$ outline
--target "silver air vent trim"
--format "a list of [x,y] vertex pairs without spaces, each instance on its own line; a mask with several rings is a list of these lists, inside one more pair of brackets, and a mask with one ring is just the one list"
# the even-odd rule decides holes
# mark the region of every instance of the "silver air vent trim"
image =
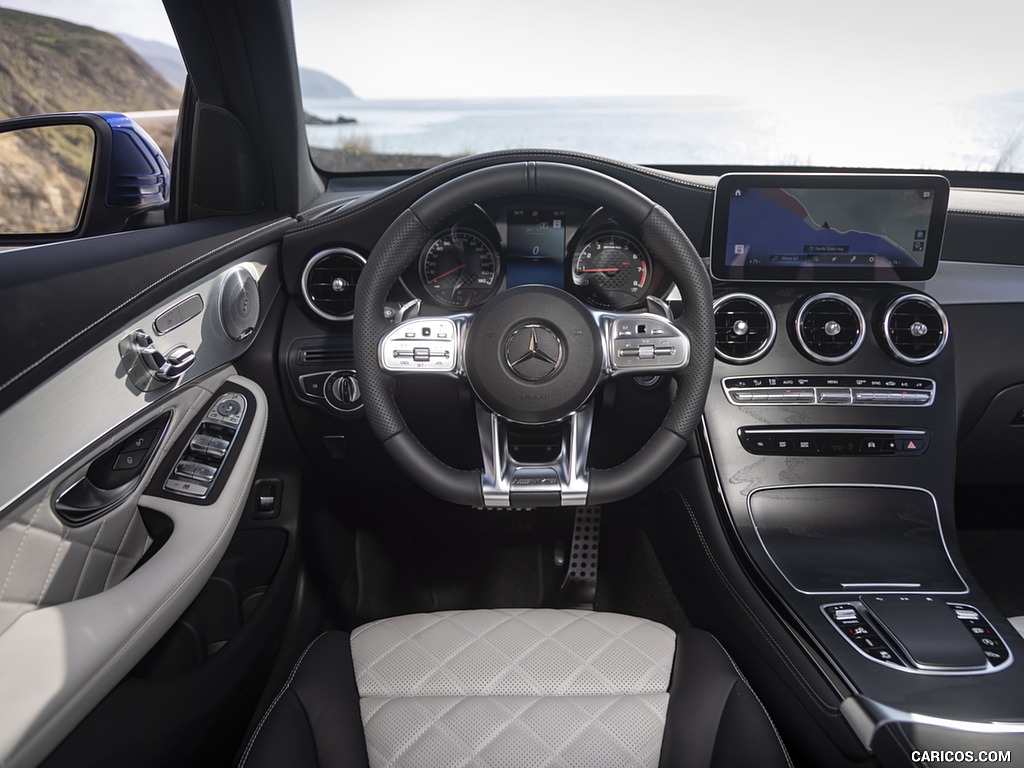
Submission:
[[[864,316],[857,304],[844,295],[831,292],[826,292],[812,296],[803,303],[796,317],[794,330],[796,338],[802,350],[815,361],[830,364],[842,362],[851,358],[860,348],[863,344],[866,330]],[[835,300],[847,306],[853,313],[857,320],[859,332],[857,340],[849,350],[841,355],[832,357],[826,356],[812,350],[803,338],[802,331],[803,320],[808,309],[813,305],[821,300]]]
[[768,334],[766,340],[757,349],[754,353],[743,357],[732,356],[720,350],[716,341],[715,348],[716,356],[723,361],[735,364],[743,364],[752,362],[761,358],[773,347],[777,334],[777,325],[774,313],[766,302],[754,295],[746,293],[737,292],[725,295],[715,300],[713,304],[713,314],[716,315],[721,306],[730,301],[737,300],[747,300],[758,306],[768,319]]
[[[949,334],[948,318],[937,301],[924,294],[915,293],[913,294],[904,294],[893,301],[884,314],[882,325],[883,335],[887,346],[892,355],[898,360],[910,364],[920,364],[931,361],[942,352],[947,342]],[[890,322],[895,311],[900,305],[909,301],[918,301],[933,309],[941,322],[942,330],[941,340],[935,350],[923,357],[912,357],[900,351],[890,333]]]
[[351,311],[340,315],[332,314],[320,308],[313,299],[310,292],[308,282],[313,270],[319,262],[331,256],[341,255],[353,258],[360,263],[360,271],[366,263],[366,258],[361,254],[351,249],[340,247],[323,250],[319,252],[312,257],[306,265],[301,276],[301,289],[303,297],[307,305],[315,314],[324,319],[332,321],[342,321],[351,320],[353,315]]

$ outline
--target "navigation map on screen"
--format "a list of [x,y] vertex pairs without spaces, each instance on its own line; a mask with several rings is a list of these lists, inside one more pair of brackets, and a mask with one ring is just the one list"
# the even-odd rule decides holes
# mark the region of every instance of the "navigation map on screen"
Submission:
[[729,223],[724,264],[728,267],[757,266],[881,267],[918,267],[923,264],[928,240],[934,193],[932,189],[749,188],[733,190],[729,205]]

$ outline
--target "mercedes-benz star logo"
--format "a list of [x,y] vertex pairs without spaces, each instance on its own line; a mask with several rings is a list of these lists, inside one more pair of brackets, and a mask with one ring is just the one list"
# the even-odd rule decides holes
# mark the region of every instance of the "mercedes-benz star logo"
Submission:
[[506,361],[513,372],[525,381],[540,381],[552,375],[560,368],[563,357],[562,343],[556,334],[547,327],[537,324],[527,324],[519,327],[508,338],[505,349]]

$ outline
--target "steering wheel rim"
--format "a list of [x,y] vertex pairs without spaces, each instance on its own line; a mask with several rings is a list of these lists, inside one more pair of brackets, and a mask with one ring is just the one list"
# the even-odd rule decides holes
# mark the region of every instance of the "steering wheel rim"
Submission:
[[[679,455],[699,421],[708,392],[714,358],[711,284],[704,264],[684,232],[664,209],[628,185],[596,171],[566,164],[528,161],[497,165],[473,171],[433,189],[410,206],[392,224],[374,248],[357,285],[354,315],[354,353],[368,423],[390,456],[418,483],[444,500],[472,506],[548,506],[607,503],[632,495],[658,477]],[[440,461],[411,434],[392,395],[394,377],[381,369],[381,342],[395,327],[381,311],[391,287],[419,254],[434,229],[452,213],[469,205],[509,195],[550,194],[576,198],[614,209],[635,226],[645,246],[669,272],[682,296],[682,312],[675,324],[684,328],[690,354],[684,368],[674,374],[679,389],[660,427],[637,453],[615,468],[603,469],[581,467],[585,475],[584,491],[571,494],[542,492],[540,487],[496,496],[486,492],[496,468],[488,464],[488,447],[484,447],[484,470],[458,470]],[[488,426],[481,424],[481,444],[488,440]],[[576,413],[566,415],[566,421],[576,430]],[[589,446],[589,424],[585,439]]]

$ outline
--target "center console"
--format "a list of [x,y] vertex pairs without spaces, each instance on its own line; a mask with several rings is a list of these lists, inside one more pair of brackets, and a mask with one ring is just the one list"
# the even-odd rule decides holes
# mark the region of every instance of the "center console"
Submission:
[[870,753],[894,735],[922,750],[953,740],[962,747],[1024,740],[1024,643],[977,586],[964,563],[957,544],[953,504],[956,452],[956,399],[951,328],[942,309],[926,292],[941,238],[944,192],[934,177],[887,177],[884,183],[858,177],[850,189],[832,177],[738,176],[724,178],[716,199],[712,269],[716,279],[716,366],[705,416],[703,450],[719,498],[721,518],[741,558],[779,612],[845,690],[840,712]]

